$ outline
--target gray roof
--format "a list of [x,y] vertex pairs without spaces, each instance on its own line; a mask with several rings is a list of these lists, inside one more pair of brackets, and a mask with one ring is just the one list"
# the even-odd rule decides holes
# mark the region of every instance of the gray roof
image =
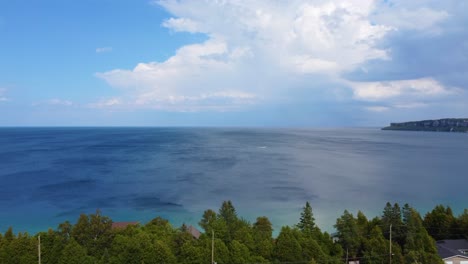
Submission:
[[200,235],[201,237],[201,232],[197,229],[191,225],[187,228],[187,230],[194,238],[199,239]]
[[464,239],[457,239],[455,240],[445,240],[437,241],[436,244],[439,256],[443,259],[455,256],[460,256],[467,257],[468,259],[468,254],[465,254],[458,250],[468,250],[468,240]]

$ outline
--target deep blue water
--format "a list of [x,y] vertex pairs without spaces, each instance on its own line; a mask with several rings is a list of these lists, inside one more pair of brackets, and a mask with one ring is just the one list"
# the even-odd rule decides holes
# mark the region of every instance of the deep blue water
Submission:
[[139,221],[143,223],[157,216],[169,218],[175,226],[183,223],[196,224],[206,208],[218,209],[223,200],[232,200],[239,214],[250,220],[263,215],[269,216],[277,230],[281,225],[297,223],[301,208],[307,200],[311,202],[319,226],[330,231],[337,217],[347,208],[354,212],[360,208],[369,216],[379,215],[386,202],[408,202],[423,212],[440,203],[451,205],[456,213],[468,206],[468,134],[457,133],[402,132],[373,129],[265,129],[217,128],[0,128],[0,232],[12,225],[16,231],[35,232],[55,227],[66,219],[75,222],[80,213],[92,213],[99,209],[115,221]]

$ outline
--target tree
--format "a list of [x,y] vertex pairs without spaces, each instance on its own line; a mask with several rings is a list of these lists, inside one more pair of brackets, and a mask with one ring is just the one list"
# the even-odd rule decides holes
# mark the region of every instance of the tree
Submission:
[[437,205],[432,211],[427,213],[424,218],[423,224],[426,229],[432,237],[436,240],[441,240],[445,239],[458,238],[452,235],[451,229],[455,227],[456,223],[456,220],[450,207],[445,208],[443,205]]
[[468,209],[464,209],[464,212],[458,217],[457,221],[461,232],[465,239],[468,239]]
[[299,242],[294,235],[293,230],[287,226],[282,228],[278,236],[274,250],[274,253],[277,260],[281,262],[297,262],[302,261],[302,250],[301,246]]
[[13,228],[11,227],[10,226],[6,232],[5,231],[4,238],[7,243],[13,241],[14,238],[15,240],[15,236],[13,232]]
[[232,239],[237,241],[248,247],[249,250],[253,250],[255,245],[253,237],[253,230],[251,224],[246,220],[242,218],[237,220],[237,224],[235,225],[236,229],[233,234]]
[[88,241],[86,245],[89,254],[96,257],[101,256],[105,249],[110,248],[112,241],[113,237],[112,228],[112,220],[108,217],[101,214],[100,210],[97,210],[95,214],[91,214],[89,217],[89,236],[87,239]]
[[228,226],[236,222],[238,218],[237,219],[237,214],[236,210],[233,205],[231,201],[224,201],[222,204],[221,208],[220,206],[219,213],[220,217],[224,219],[228,225]]
[[305,207],[303,207],[303,210],[301,214],[300,221],[297,225],[297,226],[304,234],[309,236],[312,235],[315,228],[315,219],[313,216],[312,207],[311,207],[309,202],[307,200]]
[[156,240],[150,249],[145,250],[143,257],[143,263],[151,264],[158,264],[162,263],[169,264],[174,264],[176,263],[176,259],[169,247],[163,242],[159,240]]
[[120,234],[116,235],[112,243],[110,251],[110,262],[113,263],[140,264],[144,261],[144,257],[150,255],[152,250],[152,243],[149,233],[139,232],[132,236],[125,236]]
[[358,228],[356,223],[356,219],[354,218],[352,214],[345,210],[342,216],[336,220],[335,228],[337,229],[338,233],[339,242],[343,248],[343,249],[347,249],[351,257],[357,257],[360,245],[360,240],[358,232]]
[[62,251],[68,240],[65,240],[60,233],[56,232],[49,228],[48,232],[42,232],[37,234],[41,236],[41,258],[44,263],[58,263]]
[[[180,248],[180,252],[178,256],[178,261],[179,263],[188,264],[201,264],[206,263],[206,260],[204,256],[209,254],[207,253],[208,249],[206,249],[201,246],[197,242],[193,241],[189,241],[189,242],[183,244]],[[204,253],[205,250],[207,252],[205,255]]]
[[[392,226],[392,239],[398,242],[399,245],[404,245],[406,233],[403,221],[402,220],[402,210],[397,202],[392,206],[388,201],[385,207],[381,218],[382,224],[382,228],[385,238],[389,240],[390,234],[390,226]],[[409,207],[407,204],[404,206]]]
[[34,238],[29,236],[28,233],[19,233],[16,238],[15,238],[10,242],[8,247],[9,251],[9,255],[6,263],[15,263],[21,264],[34,263],[37,259],[36,250],[37,240]]
[[58,229],[58,234],[62,237],[64,241],[66,241],[71,237],[72,233],[73,227],[69,221],[62,222],[64,223],[59,224]]
[[173,238],[176,232],[168,220],[165,219],[160,217],[156,217],[144,226],[144,229],[146,232],[151,234],[158,239],[165,242],[167,244],[171,244],[173,240]]
[[68,243],[63,250],[60,258],[58,263],[61,264],[89,264],[93,263],[93,258],[87,255],[86,249],[83,247],[73,239],[71,239]]
[[236,210],[233,205],[231,201],[224,201],[221,206],[219,210],[219,219],[217,220],[221,220],[225,222],[227,229],[227,230],[226,236],[224,240],[227,244],[228,243],[234,239],[234,233],[238,230],[239,226],[239,219],[238,219]]
[[259,256],[265,259],[271,259],[271,256],[273,248],[272,234],[273,230],[272,225],[270,221],[267,217],[258,217],[256,221],[253,226],[253,238],[255,245],[253,251],[254,255]]
[[325,253],[323,251],[321,247],[315,239],[309,236],[303,235],[302,236],[301,240],[300,238],[300,243],[302,250],[302,255],[303,261],[315,260],[316,262],[321,263],[326,263],[327,261],[327,257]]
[[213,230],[213,226],[215,222],[217,219],[217,213],[210,209],[204,211],[202,218],[199,223],[200,227],[202,227],[207,235],[208,234]]
[[422,220],[418,212],[414,209],[410,208],[406,214],[406,225],[407,229],[406,242],[404,250],[406,254],[405,258],[407,263],[419,262],[420,263],[443,263],[439,256],[438,258],[435,242],[431,236],[428,233],[422,224]]
[[363,250],[364,263],[370,263],[368,264],[377,263],[386,263],[389,258],[389,245],[383,236],[382,232],[379,227],[375,226],[370,232],[368,239],[365,239]]
[[87,244],[90,238],[90,228],[89,217],[85,214],[81,214],[77,222],[74,226],[71,232],[72,238],[81,245],[84,246]]
[[231,259],[230,263],[249,263],[250,261],[250,252],[247,246],[236,240],[234,240],[230,243],[229,247],[230,251],[230,259]]

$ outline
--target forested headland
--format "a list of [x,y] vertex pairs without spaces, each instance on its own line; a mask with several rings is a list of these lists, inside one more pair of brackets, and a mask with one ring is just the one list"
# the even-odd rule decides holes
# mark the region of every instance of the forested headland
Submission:
[[368,263],[390,263],[394,264],[411,263],[443,263],[437,254],[435,241],[442,239],[468,238],[468,208],[459,216],[454,215],[450,207],[439,205],[423,217],[413,208],[406,204],[401,207],[397,204],[386,203],[381,216],[369,219],[360,211],[355,215],[345,210],[334,225],[336,232],[332,235],[324,232],[316,225],[312,208],[308,202],[304,206],[297,224],[293,226],[283,226],[276,237],[273,236],[273,225],[266,216],[260,216],[252,223],[237,215],[235,207],[230,201],[225,201],[217,211],[206,209],[199,223],[202,233],[197,239],[188,230],[187,226],[174,227],[166,220],[158,217],[145,224],[128,225],[124,228],[112,228],[112,219],[103,215],[98,211],[91,215],[81,214],[75,224],[66,221],[60,224],[57,228],[31,235],[27,233],[15,233],[11,227],[4,234],[0,234],[0,264],[38,263],[38,248],[40,236],[41,262],[47,264],[85,264],[89,263],[156,264],[170,264],[174,263],[191,264],[211,263],[213,249],[213,259],[217,264],[252,263],[303,263],[308,264],[343,263],[347,260],[359,260],[361,264]]

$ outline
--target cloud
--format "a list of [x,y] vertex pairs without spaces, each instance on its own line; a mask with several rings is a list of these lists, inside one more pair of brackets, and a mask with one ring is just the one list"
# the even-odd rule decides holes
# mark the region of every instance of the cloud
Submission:
[[375,112],[382,112],[387,111],[391,108],[390,107],[384,106],[368,106],[370,107],[366,107],[364,108],[368,111]]
[[415,97],[417,98],[436,97],[447,95],[453,95],[461,92],[460,88],[454,88],[446,87],[432,78],[424,78],[422,79],[390,81],[368,82],[349,82],[349,84],[353,90],[354,97],[357,99],[367,101],[379,101],[401,97]]
[[117,98],[111,98],[107,99],[103,99],[95,103],[92,103],[88,105],[88,107],[93,108],[113,108],[121,106],[123,103],[121,99]]
[[[385,1],[363,0],[353,1],[337,0],[249,1],[213,1],[162,0],[154,2],[168,11],[173,16],[162,22],[162,26],[176,32],[199,33],[208,37],[203,42],[182,46],[168,60],[157,62],[141,62],[132,69],[116,69],[95,74],[110,85],[120,90],[122,97],[121,107],[158,109],[172,111],[228,111],[248,108],[258,104],[270,104],[302,102],[306,99],[315,104],[338,104],[351,101],[362,104],[360,108],[372,112],[388,112],[394,109],[414,109],[426,107],[439,98],[457,97],[463,88],[452,84],[437,74],[441,69],[435,66],[433,71],[422,71],[418,63],[425,64],[425,56],[412,56],[404,53],[409,39],[443,38],[449,31],[444,26],[454,21],[461,15],[451,8],[451,4],[441,5],[439,1]],[[428,57],[440,62],[440,57],[433,52]],[[413,52],[418,55],[419,45]],[[405,64],[400,64],[403,57]]]
[[419,31],[425,34],[438,32],[442,29],[438,25],[450,16],[446,10],[438,10],[427,7],[423,4],[416,6],[401,1],[381,1],[376,12],[373,16],[375,22],[387,25],[399,30],[408,30]]
[[75,105],[72,101],[68,100],[61,99],[55,98],[51,98],[53,99],[45,100],[47,101],[37,102],[33,103],[32,106],[39,106],[43,105],[54,106],[59,106],[66,107],[75,106]]
[[164,26],[173,30],[177,32],[183,32],[196,33],[200,31],[198,23],[190,19],[182,18],[171,18],[163,22],[163,26]]
[[[242,105],[251,105],[289,86],[285,81],[291,73],[298,76],[312,74],[335,75],[354,68],[365,61],[373,59],[388,59],[387,51],[377,47],[377,43],[392,29],[384,25],[375,25],[368,19],[373,7],[373,0],[364,0],[351,4],[343,0],[327,2],[318,1],[314,3],[302,1],[288,3],[265,1],[238,1],[234,2],[214,1],[206,1],[202,3],[190,1],[162,1],[156,2],[175,16],[164,21],[162,25],[177,32],[202,33],[208,35],[208,40],[202,43],[187,45],[178,49],[175,55],[162,62],[139,63],[133,70],[118,69],[95,74],[113,86],[121,88],[136,105],[158,108],[169,108],[174,110],[195,109],[236,109]],[[285,83],[284,87],[275,87],[280,83]],[[239,98],[239,94],[247,95]]]
[[113,48],[111,47],[98,47],[100,48],[96,48],[95,52],[98,53],[105,53],[112,52]]

